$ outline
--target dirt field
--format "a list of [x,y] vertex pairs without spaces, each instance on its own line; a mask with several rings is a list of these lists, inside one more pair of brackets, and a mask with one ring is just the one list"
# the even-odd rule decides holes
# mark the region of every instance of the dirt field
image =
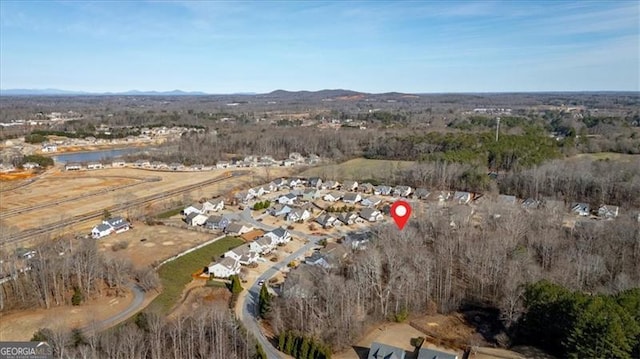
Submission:
[[132,302],[132,294],[127,292],[127,295],[122,297],[108,297],[92,300],[78,307],[66,306],[58,307],[50,309],[36,309],[14,313],[6,314],[0,314],[0,341],[25,341],[31,339],[34,332],[41,328],[58,329],[65,329],[80,328],[90,325],[92,321],[102,320],[111,316],[125,309]]
[[[32,183],[1,194],[0,209],[3,213],[1,220],[18,231],[38,227],[67,219],[136,199],[181,188],[188,185],[192,185],[218,177],[224,174],[227,170],[220,170],[197,172],[166,172],[127,168],[69,172],[53,170]],[[247,185],[251,182],[266,181],[264,169],[246,169],[247,176],[233,178],[199,188],[190,192],[162,201],[190,201],[201,198],[210,198]],[[133,209],[124,213],[111,213],[128,217],[139,215],[154,210],[148,207]],[[92,221],[79,224],[72,228],[65,228],[64,232],[79,230],[88,231],[96,224]],[[271,168],[268,173],[274,177],[289,174],[291,169],[284,168]],[[159,177],[159,181],[145,182],[144,178]]]
[[[109,235],[97,241],[100,251],[104,253],[106,257],[122,258],[130,260],[133,265],[139,268],[147,267],[209,240],[217,236],[211,234],[193,231],[172,227],[159,225],[157,226],[149,226],[139,222],[134,222],[134,227],[128,231],[122,233]],[[113,246],[121,242],[127,242],[127,248],[113,251]],[[145,238],[145,242],[140,240]]]
[[344,162],[339,164],[320,166],[302,172],[300,176],[318,176],[324,179],[332,179],[343,180],[348,179],[355,180],[372,179],[379,178],[381,173],[387,175],[411,166],[415,163],[411,161],[372,160],[370,159],[359,158]]

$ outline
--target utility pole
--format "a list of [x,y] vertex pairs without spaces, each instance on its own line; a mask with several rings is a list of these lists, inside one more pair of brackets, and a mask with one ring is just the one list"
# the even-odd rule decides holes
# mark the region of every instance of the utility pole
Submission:
[[496,134],[495,139],[496,137],[496,142],[498,142],[499,134],[500,121],[500,117],[497,117]]

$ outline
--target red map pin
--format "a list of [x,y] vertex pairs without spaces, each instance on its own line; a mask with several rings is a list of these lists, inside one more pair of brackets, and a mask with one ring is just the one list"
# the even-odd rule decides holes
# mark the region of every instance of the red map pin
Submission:
[[402,200],[397,200],[399,201],[394,202],[390,209],[390,213],[399,229],[402,230],[409,218],[411,213],[411,206],[407,202]]

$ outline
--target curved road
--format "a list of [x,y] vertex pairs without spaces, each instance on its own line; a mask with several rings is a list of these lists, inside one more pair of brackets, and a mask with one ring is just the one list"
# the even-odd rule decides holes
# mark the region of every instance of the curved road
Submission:
[[[251,332],[261,345],[269,359],[278,359],[282,358],[281,354],[264,335],[261,330],[258,320],[258,302],[260,287],[257,283],[262,280],[266,283],[290,262],[299,257],[314,247],[319,245],[318,242],[325,237],[317,236],[311,236],[305,233],[297,231],[289,231],[294,235],[307,239],[309,242],[299,249],[276,263],[266,271],[259,276],[253,284],[249,287],[246,295],[240,297],[236,305],[241,307],[241,314],[239,318],[247,330]],[[239,218],[255,227],[265,230],[272,230],[273,227],[266,226],[252,218],[250,210],[247,208],[240,213]]]
[[136,284],[129,284],[128,286],[134,295],[132,302],[126,309],[110,317],[100,321],[94,322],[81,329],[82,332],[86,335],[95,334],[95,333],[109,328],[130,317],[142,309],[144,302],[144,290]]

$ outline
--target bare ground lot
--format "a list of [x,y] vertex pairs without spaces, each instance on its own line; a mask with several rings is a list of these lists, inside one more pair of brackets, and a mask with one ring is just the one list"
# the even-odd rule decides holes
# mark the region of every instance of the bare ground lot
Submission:
[[[4,227],[17,231],[43,226],[94,211],[147,196],[163,193],[223,176],[226,170],[218,170],[202,172],[170,172],[152,171],[130,168],[119,168],[89,171],[65,172],[54,170],[34,182],[10,191],[0,193],[0,210],[5,211],[12,211],[11,215],[2,217]],[[166,198],[155,203],[153,208],[149,206],[133,209],[124,213],[112,213],[116,215],[133,216],[155,211],[161,202],[176,201],[182,202],[218,196],[234,189],[248,186],[252,182],[266,182],[266,169],[254,169],[240,169],[247,172],[246,176],[232,178],[198,188],[173,198]],[[82,223],[72,228],[65,228],[55,235],[76,230],[87,231],[96,224],[96,220]],[[291,169],[281,168],[271,168],[268,175],[273,178],[290,173]],[[150,177],[160,177],[159,181],[145,182],[141,179]],[[101,190],[107,190],[100,194],[82,198],[83,194],[94,193]],[[44,203],[48,205],[31,209],[27,207]],[[132,183],[134,185],[126,188],[116,188]],[[75,200],[63,203],[62,201],[71,197]],[[7,182],[0,182],[0,186],[5,186]],[[7,236],[8,232],[4,231],[3,237]],[[24,207],[26,211],[19,211]]]

